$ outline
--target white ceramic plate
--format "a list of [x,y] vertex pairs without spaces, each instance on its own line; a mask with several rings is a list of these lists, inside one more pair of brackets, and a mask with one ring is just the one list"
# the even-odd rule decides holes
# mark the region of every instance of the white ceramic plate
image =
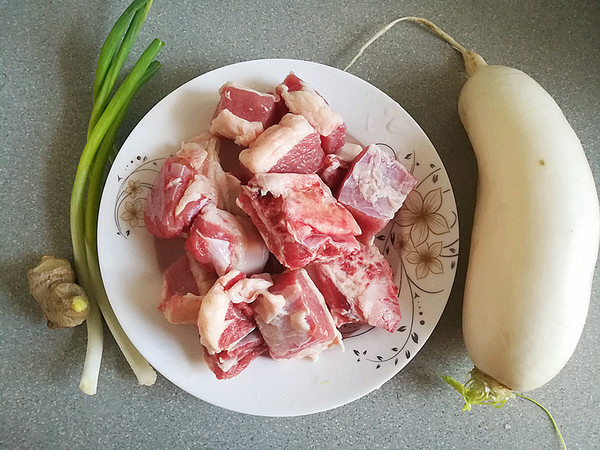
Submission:
[[[424,345],[442,314],[453,283],[458,255],[458,222],[454,197],[445,169],[429,139],[413,119],[391,98],[363,80],[334,68],[310,62],[283,59],[249,61],[221,68],[197,77],[175,90],[154,107],[138,124],[126,141],[112,167],[103,193],[98,230],[99,253],[102,275],[111,304],[124,330],[136,347],[159,372],[178,386],[200,399],[234,411],[265,416],[291,416],[319,412],[351,402],[379,387],[402,369]],[[362,144],[379,143],[393,153],[414,175],[419,183],[393,222],[377,237],[376,242],[390,262],[401,287],[399,297],[403,316],[401,327],[393,333],[365,326],[344,329],[345,352],[338,347],[324,352],[316,362],[305,360],[281,363],[261,356],[233,380],[218,381],[204,364],[196,327],[189,325],[171,325],[157,309],[162,289],[162,270],[181,250],[181,246],[157,241],[143,226],[143,205],[164,158],[177,151],[184,140],[207,130],[219,99],[218,88],[227,81],[235,81],[266,92],[282,81],[291,70],[315,88],[346,121],[349,133]]]

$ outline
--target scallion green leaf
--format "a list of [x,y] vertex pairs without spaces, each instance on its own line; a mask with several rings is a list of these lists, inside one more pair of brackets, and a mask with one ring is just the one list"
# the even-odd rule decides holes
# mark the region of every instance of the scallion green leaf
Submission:
[[93,92],[93,100],[95,102],[102,85],[107,72],[112,62],[114,56],[133,16],[135,12],[146,4],[149,0],[134,0],[131,4],[119,18],[111,30],[101,50],[96,70]]
[[99,118],[103,112],[109,100],[115,81],[125,62],[137,37],[152,4],[152,0],[147,0],[145,6],[138,9],[135,13],[119,47],[112,59],[101,84],[98,92],[94,99],[93,107],[88,127],[88,138],[91,133]]

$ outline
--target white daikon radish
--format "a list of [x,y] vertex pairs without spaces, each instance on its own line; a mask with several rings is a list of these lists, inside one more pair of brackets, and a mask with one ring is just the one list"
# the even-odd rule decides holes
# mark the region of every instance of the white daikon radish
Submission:
[[463,55],[468,79],[459,97],[459,114],[473,147],[478,165],[479,180],[463,306],[463,334],[468,353],[475,365],[469,381],[463,385],[448,377],[443,378],[465,396],[465,410],[478,403],[500,406],[513,395],[512,390],[527,391],[540,387],[556,376],[570,358],[580,338],[587,314],[600,233],[600,212],[593,176],[579,140],[557,104],[541,86],[525,73],[509,67],[487,65],[481,56],[468,50],[426,19],[408,17],[395,20],[369,40],[348,67],[354,62],[371,43],[398,22],[406,20],[420,23],[428,27]]
[[573,353],[583,329],[587,313],[600,233],[598,199],[593,178],[580,142],[558,106],[546,91],[529,76],[515,69],[481,64],[469,78],[459,97],[459,113],[477,157],[479,180],[463,306],[463,335],[468,352],[477,368],[513,390],[528,391],[540,387],[558,374]]

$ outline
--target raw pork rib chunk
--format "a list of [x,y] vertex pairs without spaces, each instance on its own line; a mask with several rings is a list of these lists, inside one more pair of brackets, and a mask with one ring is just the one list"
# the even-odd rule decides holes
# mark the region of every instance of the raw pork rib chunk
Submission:
[[215,271],[220,277],[234,268],[246,274],[250,274],[262,272],[268,258],[269,252],[263,240],[257,230],[248,217],[236,216],[226,211],[219,209],[213,204],[209,204],[197,215],[193,222],[184,248],[190,252],[195,259],[201,263],[206,270]]
[[283,115],[282,107],[278,105],[278,99],[273,95],[260,92],[229,81],[219,89],[220,100],[210,127],[210,132],[234,140],[237,145],[247,146],[252,142],[268,127],[278,122]]
[[271,126],[252,143],[249,148],[240,152],[239,157],[241,164],[253,173],[313,173],[317,171],[322,163],[324,155],[318,134],[304,117],[292,114],[286,114],[282,119],[279,124]]
[[164,239],[176,237],[188,226],[193,218],[211,199],[211,185],[206,177],[199,175],[191,168],[175,157],[169,157],[165,162],[154,184],[146,204],[144,217],[146,228],[157,237]]
[[300,268],[311,262],[323,263],[359,250],[359,244],[354,236],[361,233],[360,229],[350,213],[332,196],[328,188],[316,174],[257,174],[243,189],[242,193],[238,198],[238,205],[248,213],[271,251],[283,265],[290,269]]
[[256,321],[259,329],[269,349],[270,356],[274,359],[297,359],[305,357],[315,357],[324,350],[336,344],[341,343],[342,336],[336,328],[332,317],[328,310],[323,297],[304,269],[297,269],[274,276],[274,283],[267,293],[262,293],[252,305],[256,313]]
[[234,201],[242,187],[238,179],[223,171],[219,163],[218,153],[219,143],[218,139],[207,132],[184,144],[174,157],[167,158],[154,184],[146,204],[144,218],[147,229],[157,237],[165,239],[176,237],[188,228],[192,220],[201,209],[208,203],[215,202],[220,208],[228,210],[233,213],[241,213]]
[[397,298],[397,288],[393,283],[393,274],[390,266],[375,246],[368,247],[361,244],[361,251],[345,258],[340,258],[328,264],[311,265],[306,268],[316,285],[323,294],[337,327],[347,323],[365,323],[394,332],[401,320],[400,307]]
[[362,243],[372,244],[374,235],[386,226],[402,205],[408,194],[416,184],[415,178],[408,172],[404,166],[390,155],[381,150],[377,145],[369,145],[355,160],[337,194],[337,198],[352,214],[362,229],[362,235],[358,238]]
[[276,93],[280,95],[283,99],[290,112],[304,116],[308,121],[317,131],[321,137],[321,144],[325,153],[331,153],[343,146],[345,141],[346,127],[342,117],[330,107],[324,99],[312,88],[291,72],[285,79],[284,82],[276,87]]
[[161,302],[157,308],[163,313],[168,321],[174,324],[196,324],[202,298],[216,281],[217,277],[214,273],[207,272],[201,268],[191,255],[186,253],[168,268],[163,275],[164,280],[162,298]]
[[201,343],[210,355],[233,349],[237,343],[255,329],[256,325],[253,316],[253,312],[248,304],[254,301],[259,294],[270,287],[272,283],[269,275],[256,275],[249,278],[237,270],[233,270],[218,279],[202,300],[197,323],[199,330]]
[[229,350],[210,355],[204,347],[204,358],[211,371],[216,375],[217,379],[221,380],[233,378],[243,371],[251,362],[259,356],[267,351],[267,347],[261,335],[258,330],[254,330],[236,344]]

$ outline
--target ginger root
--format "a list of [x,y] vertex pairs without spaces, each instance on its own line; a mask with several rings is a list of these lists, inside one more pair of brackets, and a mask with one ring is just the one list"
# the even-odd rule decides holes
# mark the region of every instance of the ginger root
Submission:
[[75,283],[75,273],[68,260],[51,256],[43,256],[40,263],[28,272],[28,280],[31,293],[41,308],[47,320],[47,324],[50,329],[73,327],[82,323],[87,317],[90,307],[89,299],[82,287]]

